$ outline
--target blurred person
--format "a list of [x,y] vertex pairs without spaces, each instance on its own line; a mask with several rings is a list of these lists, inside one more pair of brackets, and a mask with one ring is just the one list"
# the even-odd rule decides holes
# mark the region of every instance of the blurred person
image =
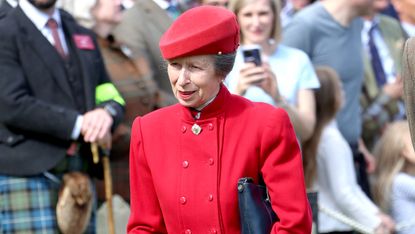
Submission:
[[228,6],[228,0],[198,0],[199,4],[202,5],[207,5],[226,7],[225,8]]
[[[317,66],[316,70],[320,83],[320,88],[315,90],[316,108],[317,117],[316,124],[312,138],[304,143],[302,150],[307,189],[308,188],[318,191],[318,204],[334,212],[338,212],[345,215],[377,233],[392,233],[394,226],[393,220],[388,216],[380,211],[378,207],[373,203],[361,189],[356,181],[352,151],[338,129],[335,118],[336,114],[340,109],[344,100],[344,93],[342,89],[339,77],[335,70],[326,66]],[[354,233],[352,227],[320,211],[319,216],[319,233]]]
[[[378,162],[378,166],[375,175],[374,194],[374,198],[384,212],[390,213],[397,223],[404,223],[414,221],[415,213],[415,153],[412,144],[408,121],[396,121],[387,126],[385,132],[377,143],[374,152]],[[415,226],[414,225],[396,232],[398,234],[410,234],[415,233]]]
[[[236,59],[234,68],[225,81],[228,87],[231,92],[245,97],[253,101],[260,101],[285,108],[288,112],[294,125],[297,135],[302,142],[311,136],[315,121],[315,110],[314,99],[311,89],[318,88],[319,84],[312,65],[306,54],[299,50],[282,45],[279,43],[281,36],[281,25],[279,15],[279,1],[275,0],[230,0],[229,9],[233,11],[237,16],[241,32],[241,47],[237,51]],[[259,45],[261,49],[262,65],[257,67],[254,63],[245,63],[243,55],[243,47],[253,45]]]
[[316,0],[280,0],[282,4],[282,8],[280,14],[282,25],[283,27],[289,23],[294,15],[296,13],[305,7],[313,3]]
[[[30,233],[34,232],[51,233],[58,233],[55,209],[62,175],[71,171],[79,171],[98,177],[102,176],[102,165],[96,165],[92,163],[90,143],[95,143],[107,149],[111,146],[111,129],[115,128],[122,119],[124,101],[112,83],[106,71],[93,33],[77,24],[69,14],[55,8],[55,0],[20,0],[17,8],[9,13],[7,17],[0,21],[0,77],[0,137],[0,186],[1,196],[0,229],[5,233]],[[93,216],[86,233],[94,233],[96,229]]]
[[333,68],[339,74],[345,94],[345,102],[341,110],[337,113],[336,117],[339,129],[343,136],[351,147],[356,165],[357,175],[359,183],[364,191],[370,196],[370,189],[366,170],[372,171],[375,166],[374,158],[369,154],[363,154],[362,151],[361,129],[362,125],[361,108],[359,100],[362,88],[364,73],[362,54],[361,32],[363,24],[362,20],[360,16],[367,14],[372,4],[372,0],[325,0],[323,1],[318,1],[296,14],[290,24],[285,27],[283,33],[283,44],[301,49],[308,55],[315,66],[322,65],[326,65]]
[[391,0],[392,3],[399,17],[402,26],[406,33],[407,33],[408,37],[414,37],[415,35],[415,1],[413,0]]
[[[68,12],[74,17],[78,24],[89,29],[90,29],[94,26],[95,22],[95,20],[92,14],[91,15],[91,10],[97,2],[97,0],[85,0],[81,1],[63,0],[57,0],[56,7],[60,8]],[[117,19],[120,17],[116,17]]]
[[[92,0],[79,2],[75,4],[73,0],[60,0],[61,7],[70,12],[79,23],[92,30],[96,33],[98,44],[101,50],[105,65],[115,85],[125,99],[125,113],[123,121],[116,129],[113,135],[113,139],[111,152],[114,192],[120,195],[129,202],[129,188],[123,185],[128,181],[128,174],[125,170],[128,165],[129,144],[131,127],[133,121],[136,116],[143,115],[155,109],[156,102],[151,96],[156,90],[150,90],[151,86],[146,83],[147,81],[141,75],[131,60],[123,54],[119,44],[115,43],[112,33],[113,28],[121,21],[122,14],[121,5],[123,1],[117,0]],[[103,186],[99,181],[97,184],[99,198],[104,199]]]
[[306,195],[299,147],[289,118],[283,109],[273,107],[267,104],[252,102],[240,96],[232,95],[222,83],[226,76],[231,71],[234,61],[235,53],[239,43],[239,28],[234,14],[222,7],[200,6],[186,11],[173,23],[160,40],[160,47],[163,56],[167,61],[167,68],[173,92],[179,103],[156,111],[136,119],[133,125],[130,154],[131,196],[131,214],[127,229],[128,233],[241,233],[239,216],[237,182],[241,177],[252,177],[257,183],[261,176],[268,188],[273,209],[278,213],[279,221],[274,224],[271,233],[311,233],[311,212]]
[[362,138],[368,149],[372,149],[377,140],[379,139],[386,125],[393,121],[405,118],[405,111],[402,99],[403,87],[403,83],[400,75],[402,59],[403,47],[405,40],[405,33],[400,26],[399,21],[391,17],[378,13],[387,6],[388,0],[375,0],[370,10],[364,17],[364,24],[362,32],[362,38],[364,57],[363,56],[364,68],[364,79],[361,99],[363,123],[362,130]]
[[[135,5],[124,13],[121,22],[114,28],[113,33],[115,40],[121,44],[124,52],[133,62],[142,77],[148,80],[148,84],[152,84],[148,89],[155,90],[153,95],[157,100],[158,107],[166,106],[176,102],[172,93],[165,67],[164,66],[164,61],[162,57],[157,43],[162,35],[182,10],[176,4],[172,5],[176,1],[156,0],[148,0],[144,1],[136,1]],[[171,8],[173,13],[169,13]]]
[[18,5],[18,1],[16,0],[6,0],[1,2],[0,3],[0,19],[4,18],[7,14],[7,13]]

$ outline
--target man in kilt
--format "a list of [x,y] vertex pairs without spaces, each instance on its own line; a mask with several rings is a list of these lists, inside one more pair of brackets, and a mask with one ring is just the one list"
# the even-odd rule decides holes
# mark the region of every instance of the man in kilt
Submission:
[[[108,77],[94,34],[90,31],[78,25],[68,13],[55,8],[55,0],[20,0],[18,6],[10,11],[0,22],[0,233],[58,233],[55,208],[63,174],[70,171],[80,171],[95,176],[100,176],[102,167],[93,164],[90,143],[107,146],[111,140],[111,131],[122,119],[124,101]],[[95,233],[93,216],[87,229],[86,233]]]

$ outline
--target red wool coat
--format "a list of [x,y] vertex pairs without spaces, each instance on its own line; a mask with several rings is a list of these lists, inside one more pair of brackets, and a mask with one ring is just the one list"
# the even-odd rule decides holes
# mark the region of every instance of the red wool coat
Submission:
[[[242,177],[253,177],[257,182],[260,171],[269,190],[273,208],[281,220],[273,226],[272,233],[298,233],[307,234],[311,233],[311,213],[306,196],[300,150],[289,118],[285,111],[262,103],[254,103],[239,96],[231,95],[223,85],[220,92],[213,102],[203,109],[199,120],[194,119],[189,109],[179,104],[158,110],[143,117],[138,117],[133,124],[130,155],[131,213],[127,229],[129,233],[183,233],[187,234],[212,233],[240,233],[240,225],[237,195],[237,180]],[[191,129],[195,123],[201,127],[201,131],[197,136]]]

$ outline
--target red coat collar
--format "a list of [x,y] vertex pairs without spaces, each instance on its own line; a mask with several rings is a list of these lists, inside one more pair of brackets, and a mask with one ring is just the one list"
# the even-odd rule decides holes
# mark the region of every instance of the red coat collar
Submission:
[[[204,108],[202,110],[200,116],[199,121],[201,120],[208,119],[213,117],[217,117],[225,112],[226,108],[226,102],[229,98],[231,95],[227,88],[222,84],[221,84],[219,92],[215,99],[208,105]],[[195,112],[194,111],[187,107],[181,106],[183,117],[186,121],[190,121],[193,122],[195,121],[193,112]]]

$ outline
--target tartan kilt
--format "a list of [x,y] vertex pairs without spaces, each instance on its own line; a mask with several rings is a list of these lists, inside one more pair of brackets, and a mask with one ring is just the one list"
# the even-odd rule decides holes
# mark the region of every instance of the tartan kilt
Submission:
[[[60,185],[58,181],[51,179],[43,174],[34,176],[22,177],[0,175],[0,233],[5,234],[49,234],[60,233],[58,227],[56,217],[56,207]],[[95,233],[95,208],[91,216],[91,220],[85,233]],[[92,206],[96,208],[96,203]],[[94,197],[94,203],[97,201]]]

